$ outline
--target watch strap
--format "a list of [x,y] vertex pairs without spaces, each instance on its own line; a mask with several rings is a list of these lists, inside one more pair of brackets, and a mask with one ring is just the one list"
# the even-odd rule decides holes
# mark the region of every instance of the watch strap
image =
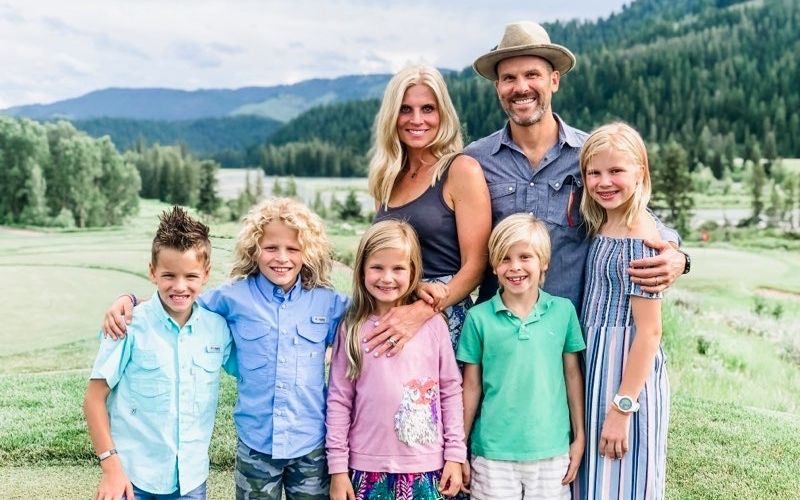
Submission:
[[100,462],[118,453],[116,449],[114,448],[113,448],[111,449],[103,452],[97,455],[97,456]]
[[684,269],[682,273],[684,275],[689,273],[691,269],[691,259],[688,253],[680,249],[677,250],[682,253],[684,255],[685,259],[685,264]]

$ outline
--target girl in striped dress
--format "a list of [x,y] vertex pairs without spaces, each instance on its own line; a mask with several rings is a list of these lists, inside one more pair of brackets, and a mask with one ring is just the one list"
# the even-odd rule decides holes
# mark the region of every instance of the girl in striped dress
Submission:
[[646,147],[639,134],[627,124],[613,123],[601,127],[591,134],[582,149],[580,160],[585,192],[580,207],[593,240],[587,261],[582,317],[583,329],[586,340],[586,451],[574,495],[575,499],[660,499],[664,497],[667,429],[669,409],[669,388],[661,343],[661,295],[644,292],[639,285],[632,282],[627,270],[632,260],[653,255],[656,251],[644,245],[644,240],[660,240],[655,220],[646,207],[651,191]]

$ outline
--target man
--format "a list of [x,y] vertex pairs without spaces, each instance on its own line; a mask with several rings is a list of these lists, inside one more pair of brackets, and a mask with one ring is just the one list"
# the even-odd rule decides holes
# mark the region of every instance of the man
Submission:
[[[588,134],[568,125],[552,111],[551,98],[559,90],[560,78],[575,66],[575,57],[566,47],[551,43],[548,33],[537,23],[525,21],[509,24],[499,45],[475,60],[473,66],[478,74],[494,82],[499,101],[509,120],[504,128],[469,145],[464,152],[477,160],[483,168],[491,196],[493,226],[512,213],[527,212],[546,222],[551,240],[553,253],[544,290],[551,294],[569,298],[580,312],[584,280],[584,266],[589,246],[580,211],[582,184],[579,165],[579,152]],[[678,242],[678,237],[672,230],[662,228],[662,242],[647,242],[660,252],[658,256],[634,261],[629,275],[648,292],[664,291],[680,275],[689,271],[690,258],[666,241]],[[488,269],[479,294],[479,302],[492,298],[497,288],[497,280]]]

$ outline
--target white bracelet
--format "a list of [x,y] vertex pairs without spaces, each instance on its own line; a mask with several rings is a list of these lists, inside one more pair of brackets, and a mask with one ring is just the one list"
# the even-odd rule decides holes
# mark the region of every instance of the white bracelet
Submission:
[[106,459],[118,453],[116,449],[112,448],[113,449],[108,450],[97,455],[98,458],[101,462]]

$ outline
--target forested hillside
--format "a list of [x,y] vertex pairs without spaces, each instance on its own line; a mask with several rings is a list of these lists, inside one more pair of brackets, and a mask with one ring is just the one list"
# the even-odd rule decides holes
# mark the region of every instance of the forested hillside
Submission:
[[211,157],[219,160],[224,166],[237,167],[246,164],[246,150],[255,145],[262,144],[282,126],[281,122],[268,118],[244,115],[244,116],[177,121],[138,120],[118,118],[101,118],[73,121],[74,126],[94,137],[110,136],[119,151],[124,151],[141,142],[146,145],[160,144],[165,145],[183,144],[192,154],[201,157]]
[[[595,22],[554,23],[547,26],[554,41],[564,43],[576,52],[578,64],[564,79],[553,104],[555,111],[571,124],[586,130],[613,119],[623,119],[638,128],[650,142],[664,143],[674,139],[686,148],[693,165],[699,162],[709,166],[718,177],[736,156],[767,158],[800,156],[800,92],[796,91],[800,75],[797,56],[800,52],[800,3],[795,0],[768,0],[740,3],[729,0],[637,0],[620,13]],[[369,147],[369,133],[377,105],[374,100],[358,103],[336,104],[315,109],[292,120],[269,140],[274,144],[315,139],[363,155]],[[447,80],[468,140],[479,138],[499,128],[505,120],[491,84],[476,76],[470,67]]]

